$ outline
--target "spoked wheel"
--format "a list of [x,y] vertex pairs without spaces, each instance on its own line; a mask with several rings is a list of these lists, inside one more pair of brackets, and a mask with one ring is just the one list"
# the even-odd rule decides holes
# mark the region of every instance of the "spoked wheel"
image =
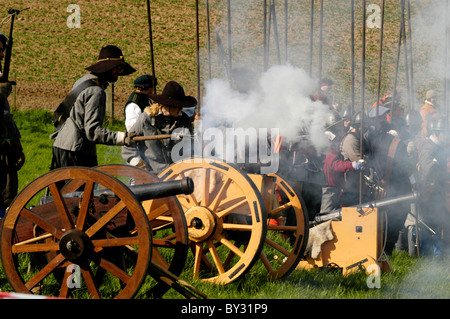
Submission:
[[232,282],[248,271],[259,258],[267,231],[265,206],[261,195],[255,185],[245,173],[233,166],[214,159],[199,159],[195,158],[180,162],[172,165],[158,175],[163,180],[170,180],[187,177],[191,177],[194,181],[195,188],[194,193],[187,195],[177,195],[178,199],[184,211],[188,229],[190,244],[194,254],[193,269],[193,275],[203,280],[223,284]]
[[281,175],[274,174],[268,174],[275,178],[275,194],[274,203],[268,211],[268,230],[263,250],[261,254],[261,259],[269,273],[270,279],[276,279],[290,274],[297,266],[304,254],[306,247],[309,232],[308,215],[303,200]]
[[[188,251],[188,235],[185,217],[182,209],[176,197],[172,196],[151,200],[143,201],[142,205],[146,213],[150,223],[153,235],[152,238],[152,263],[155,263],[177,276],[181,274],[186,262]],[[112,164],[96,167],[97,169],[110,174],[121,180],[126,184],[141,184],[154,183],[160,181],[156,175],[146,170],[128,165]],[[149,272],[156,281],[150,282],[146,281],[146,293],[156,297],[161,297],[171,287],[159,278],[159,275],[152,272],[152,267],[150,267]]]
[[[127,186],[110,175],[94,169],[78,167],[72,167],[53,170],[38,178],[25,187],[15,199],[3,221],[1,236],[1,257],[7,278],[15,291],[23,293],[33,293],[51,296],[82,298],[132,298],[139,289],[146,275],[151,257],[152,234],[148,219],[141,205]],[[138,253],[136,260],[128,263],[130,267],[124,268],[104,257],[104,253],[110,248],[130,249]],[[75,181],[79,186],[75,192],[70,194],[60,191],[61,185]],[[115,196],[100,196],[95,189],[97,185],[112,192]],[[50,197],[43,199],[42,195],[48,187]],[[32,265],[28,271],[27,264]],[[64,279],[59,278],[62,272]]]

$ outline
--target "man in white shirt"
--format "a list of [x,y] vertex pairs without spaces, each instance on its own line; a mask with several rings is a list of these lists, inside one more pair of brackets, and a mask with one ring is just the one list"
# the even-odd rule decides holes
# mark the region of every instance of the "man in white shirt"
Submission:
[[[142,113],[144,109],[152,103],[148,95],[154,94],[157,83],[157,79],[151,75],[145,74],[147,75],[142,75],[135,79],[134,83],[134,89],[125,105],[124,114],[126,130],[129,132],[131,128]],[[134,166],[142,167],[145,165],[138,152],[135,146],[122,146],[122,156],[127,163]]]

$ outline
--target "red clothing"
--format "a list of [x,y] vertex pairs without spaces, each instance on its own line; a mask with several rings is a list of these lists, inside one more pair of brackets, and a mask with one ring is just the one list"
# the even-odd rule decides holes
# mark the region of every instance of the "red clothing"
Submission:
[[341,154],[333,150],[333,148],[329,148],[326,153],[326,156],[324,160],[324,164],[323,168],[326,179],[326,185],[331,186],[335,186],[341,188],[343,188],[345,180],[344,179],[344,173],[351,171],[353,171],[352,162],[344,160]]

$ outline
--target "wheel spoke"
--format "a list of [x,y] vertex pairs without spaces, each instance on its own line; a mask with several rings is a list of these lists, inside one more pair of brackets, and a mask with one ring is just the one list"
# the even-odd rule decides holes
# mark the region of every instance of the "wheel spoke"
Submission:
[[87,263],[83,263],[80,267],[81,272],[84,279],[89,292],[91,296],[95,299],[100,299],[100,295],[97,287],[93,278],[93,276],[92,271],[90,267]]
[[93,225],[85,232],[88,237],[91,237],[99,230],[109,222],[117,215],[126,207],[124,202],[123,201],[119,201],[114,207],[103,216]]
[[240,224],[227,223],[223,223],[223,229],[232,230],[250,231],[252,230],[252,225]]
[[202,249],[203,244],[201,243],[194,243],[194,257],[195,255],[194,262],[194,272],[193,276],[196,277],[198,277],[200,272],[200,267],[202,259],[203,252]]
[[50,242],[50,243],[27,244],[16,244],[12,246],[11,251],[13,253],[23,253],[40,252],[55,251],[59,250],[59,243],[54,242]]
[[272,225],[268,225],[267,228],[268,230],[275,231],[281,231],[296,232],[298,228],[297,226],[284,226]]
[[74,225],[71,217],[70,216],[68,211],[64,200],[59,189],[58,188],[55,183],[49,185],[50,192],[52,196],[55,206],[62,222],[63,227],[66,229],[72,229]]
[[211,204],[210,207],[212,211],[216,211],[217,208],[220,204],[224,198],[226,191],[230,185],[232,180],[231,180],[228,176],[224,182],[223,182],[221,187],[218,193]]
[[208,240],[207,243],[207,245],[211,254],[215,265],[219,273],[220,274],[226,273],[225,272],[225,270],[218,254],[217,250],[212,241],[213,240]]
[[221,235],[217,234],[213,237],[217,240],[222,244],[228,248],[234,253],[240,257],[241,257],[245,254],[239,248],[227,239]]
[[208,206],[209,204],[210,185],[211,179],[211,175],[210,177],[211,170],[207,168],[205,168],[205,172],[203,189],[202,198],[201,202],[203,206]]
[[139,239],[136,235],[131,237],[113,238],[104,239],[92,240],[93,245],[95,248],[116,247],[131,245],[138,245],[139,243]]
[[26,208],[23,208],[20,213],[20,216],[25,218],[29,220],[41,228],[45,231],[51,234],[57,238],[58,239],[60,239],[63,234],[63,232],[34,213]]
[[80,209],[77,220],[76,229],[81,230],[83,230],[91,202],[93,192],[94,184],[93,182],[87,182],[84,190],[83,197],[80,207]]
[[265,243],[266,243],[286,256],[289,256],[290,254],[290,252],[283,247],[267,237],[265,239]]
[[26,283],[25,282],[25,287],[29,290],[30,290],[34,287],[40,282],[65,260],[65,257],[61,254],[59,254],[54,258]]
[[120,280],[124,283],[127,284],[131,277],[124,270],[117,266],[113,263],[102,258],[100,258],[98,265],[114,276]]
[[231,213],[236,209],[242,206],[247,203],[247,200],[244,196],[241,200],[229,207],[221,211],[217,212],[217,217],[219,218],[223,218],[227,215]]
[[268,259],[264,252],[265,251],[262,251],[260,257],[260,258],[263,263],[265,267],[268,271],[270,274],[274,273],[274,269],[273,268],[270,264],[269,260]]
[[288,202],[270,211],[268,215],[269,217],[274,216],[285,210],[286,210],[292,207],[292,203],[290,202]]
[[149,205],[151,208],[150,212],[147,213],[148,218],[150,222],[159,217],[169,211],[169,207],[165,204],[161,205],[156,208],[153,208],[154,205]]
[[176,243],[168,240],[159,239],[155,239],[153,238],[152,242],[153,246],[159,247],[170,248],[176,248]]

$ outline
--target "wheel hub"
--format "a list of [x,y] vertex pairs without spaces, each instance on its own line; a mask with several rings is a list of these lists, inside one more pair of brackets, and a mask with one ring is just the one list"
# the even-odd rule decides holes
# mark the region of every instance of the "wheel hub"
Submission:
[[187,225],[188,227],[189,239],[196,242],[203,241],[209,238],[214,232],[217,226],[217,222],[213,212],[206,207],[202,206],[196,206],[191,208],[185,213]]
[[61,238],[59,245],[61,253],[66,259],[73,261],[79,260],[88,256],[93,250],[93,246],[91,241],[87,235],[81,230],[72,229],[66,232]]

